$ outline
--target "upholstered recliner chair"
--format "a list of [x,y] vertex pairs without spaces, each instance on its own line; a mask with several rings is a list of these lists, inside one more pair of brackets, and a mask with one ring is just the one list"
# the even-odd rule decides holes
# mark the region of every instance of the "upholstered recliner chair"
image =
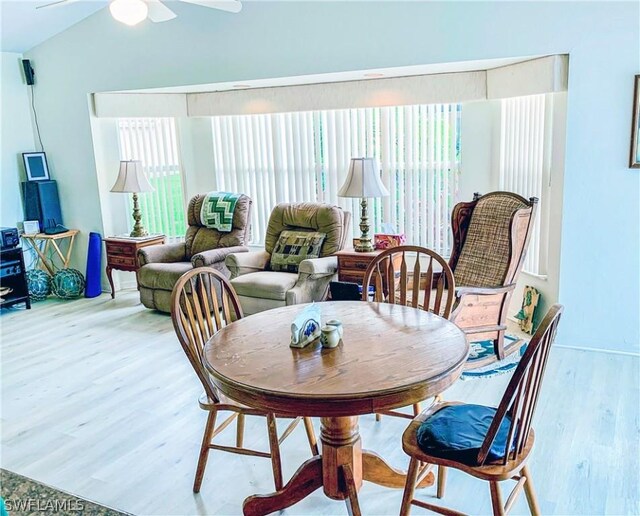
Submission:
[[[227,256],[226,264],[231,273],[231,282],[238,295],[245,315],[253,314],[269,309],[283,306],[324,300],[327,295],[329,283],[337,274],[337,258],[332,255],[343,248],[347,237],[351,214],[336,206],[314,203],[303,203],[295,204],[283,203],[276,206],[272,212],[269,220],[265,238],[265,250],[240,254],[232,253]],[[271,270],[270,261],[281,234],[284,231],[318,232],[326,235],[320,249],[319,258],[305,259],[299,263],[298,272],[284,272]]]
[[145,307],[165,312],[171,312],[171,297],[173,288],[182,274],[196,267],[205,266],[212,266],[228,277],[230,273],[225,264],[225,259],[229,253],[241,253],[249,251],[246,245],[250,237],[250,220],[252,201],[248,196],[242,194],[236,202],[231,232],[221,232],[201,224],[200,213],[206,195],[201,194],[192,198],[189,203],[187,213],[188,226],[184,242],[149,246],[138,251],[139,270],[137,276],[141,302]]

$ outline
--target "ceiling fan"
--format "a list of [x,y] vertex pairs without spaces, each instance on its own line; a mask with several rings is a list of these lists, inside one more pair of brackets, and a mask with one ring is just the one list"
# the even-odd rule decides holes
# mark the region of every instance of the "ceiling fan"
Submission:
[[[133,26],[147,18],[156,23],[168,21],[176,17],[176,14],[159,0],[109,0],[109,8],[112,15],[117,21]],[[238,13],[242,8],[241,0],[177,0],[179,1],[234,13]],[[77,0],[58,0],[44,5],[37,6],[36,9],[46,8],[64,5],[79,1]]]

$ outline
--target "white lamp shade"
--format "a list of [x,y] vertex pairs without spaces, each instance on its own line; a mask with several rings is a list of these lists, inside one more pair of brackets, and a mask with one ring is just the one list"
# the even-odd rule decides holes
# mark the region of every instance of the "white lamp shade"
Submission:
[[379,171],[374,158],[352,158],[346,180],[338,192],[338,196],[342,197],[357,198],[372,198],[388,196],[389,192],[381,181]]
[[143,171],[141,161],[121,161],[117,179],[110,192],[135,193],[155,191],[154,189],[147,179]]

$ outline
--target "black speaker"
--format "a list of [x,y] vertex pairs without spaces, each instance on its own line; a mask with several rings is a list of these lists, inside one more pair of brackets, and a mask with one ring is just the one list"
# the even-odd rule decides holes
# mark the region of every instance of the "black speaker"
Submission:
[[35,73],[34,70],[31,65],[30,60],[26,59],[23,59],[22,62],[25,78],[27,85],[33,85],[35,81],[34,82],[34,77]]
[[41,231],[63,224],[58,192],[57,184],[55,180],[45,180],[43,181],[27,181],[22,183],[23,187],[25,214],[25,220],[39,220]]

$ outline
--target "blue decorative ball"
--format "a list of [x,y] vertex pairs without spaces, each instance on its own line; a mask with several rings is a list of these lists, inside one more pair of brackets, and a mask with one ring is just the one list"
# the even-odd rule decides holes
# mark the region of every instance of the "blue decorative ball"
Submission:
[[51,277],[44,271],[40,269],[26,271],[26,276],[28,288],[28,293],[31,301],[42,301],[51,293]]
[[69,268],[70,269],[62,269],[55,273],[52,279],[52,290],[53,294],[63,299],[73,299],[81,296],[84,290],[85,282],[83,275],[78,270]]

